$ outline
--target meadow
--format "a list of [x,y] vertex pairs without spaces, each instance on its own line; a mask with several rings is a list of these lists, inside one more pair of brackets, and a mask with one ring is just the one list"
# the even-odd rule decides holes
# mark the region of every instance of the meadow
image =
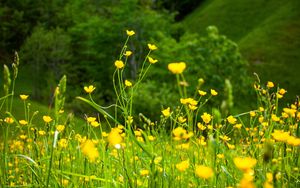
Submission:
[[[299,126],[300,116],[300,102],[298,98],[291,104],[285,104],[283,109],[278,107],[287,90],[270,81],[262,84],[258,77],[253,86],[257,96],[257,108],[236,114],[222,114],[219,107],[212,108],[209,101],[220,96],[220,92],[217,87],[204,91],[205,79],[199,79],[193,95],[187,92],[188,81],[185,77],[185,71],[188,67],[188,63],[182,62],[176,62],[168,64],[167,71],[174,76],[174,83],[178,90],[178,104],[176,108],[170,107],[174,104],[161,104],[162,109],[157,109],[161,115],[155,120],[149,119],[145,114],[133,114],[134,95],[140,88],[141,83],[147,80],[147,73],[160,62],[153,56],[160,47],[150,43],[145,48],[148,52],[144,59],[136,80],[128,80],[123,78],[129,61],[134,52],[128,47],[128,43],[137,34],[132,30],[127,30],[125,42],[119,55],[111,66],[115,69],[112,77],[113,89],[115,93],[115,103],[108,106],[102,106],[93,99],[93,95],[98,91],[94,85],[87,85],[82,89],[86,95],[76,97],[78,103],[84,103],[94,109],[96,115],[85,114],[85,123],[80,122],[73,118],[64,110],[65,96],[67,92],[67,77],[63,76],[57,86],[53,95],[53,108],[48,114],[41,114],[30,109],[30,96],[25,93],[16,97],[15,90],[15,83],[18,76],[19,58],[17,52],[11,69],[4,65],[3,82],[4,96],[0,98],[1,119],[0,124],[1,136],[0,155],[1,159],[0,178],[1,187],[239,187],[243,188],[260,187],[300,187],[300,162],[299,158],[300,134]],[[23,117],[18,118],[12,113],[17,100],[22,102],[20,108],[24,108]]]

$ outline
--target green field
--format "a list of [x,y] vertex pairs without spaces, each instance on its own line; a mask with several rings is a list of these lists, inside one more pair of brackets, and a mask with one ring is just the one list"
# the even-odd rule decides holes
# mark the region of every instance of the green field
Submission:
[[247,0],[243,1],[235,0],[228,1],[218,0],[207,0],[194,11],[185,18],[183,22],[185,28],[191,32],[195,32],[203,35],[207,26],[212,25],[216,25],[219,29],[220,33],[225,35],[229,38],[238,43],[240,49],[243,55],[251,64],[250,72],[257,72],[263,81],[273,80],[288,90],[288,100],[295,99],[295,96],[300,94],[300,78],[296,70],[300,70],[300,10],[300,1],[296,0],[285,1],[275,0],[270,1],[254,0]]

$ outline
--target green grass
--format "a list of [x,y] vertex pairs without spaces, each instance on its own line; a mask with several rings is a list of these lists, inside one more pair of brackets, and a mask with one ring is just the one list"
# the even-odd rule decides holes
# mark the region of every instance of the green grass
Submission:
[[188,31],[199,33],[200,35],[205,33],[205,28],[210,25],[216,25],[219,29],[220,33],[237,42],[244,57],[250,62],[251,66],[250,71],[258,73],[263,81],[272,80],[278,83],[288,90],[287,100],[293,100],[295,96],[300,94],[300,78],[296,70],[300,69],[300,17],[300,1],[296,0],[285,1],[275,0],[270,1],[254,0],[244,0],[246,1],[234,0],[227,1],[221,0],[207,0],[204,4],[199,6],[196,10],[186,17],[183,23],[186,27]]

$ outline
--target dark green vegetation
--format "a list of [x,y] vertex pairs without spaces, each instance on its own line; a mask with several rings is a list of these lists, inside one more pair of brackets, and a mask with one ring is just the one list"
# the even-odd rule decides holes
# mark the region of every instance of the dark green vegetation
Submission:
[[[286,69],[298,66],[296,62],[298,56],[293,45],[290,51],[283,51],[284,45],[279,42],[267,48],[260,43],[267,44],[277,36],[282,36],[282,32],[276,28],[289,22],[283,22],[275,24],[266,24],[278,20],[282,20],[282,16],[288,21],[298,15],[295,8],[299,3],[269,2],[265,2],[266,9],[262,12],[260,1],[227,3],[220,1],[158,1],[154,3],[149,0],[104,0],[42,1],[29,0],[25,1],[1,1],[0,5],[0,64],[11,64],[14,50],[19,51],[21,60],[20,73],[17,81],[16,94],[29,94],[30,98],[47,104],[51,103],[55,86],[63,74],[68,76],[68,92],[66,108],[70,107],[76,112],[88,112],[81,103],[75,100],[76,96],[83,94],[83,86],[93,84],[97,89],[97,95],[95,99],[102,105],[110,104],[115,98],[111,81],[114,68],[113,62],[118,58],[122,43],[125,37],[125,29],[132,29],[137,33],[128,45],[128,49],[134,51],[123,79],[128,79],[134,82],[139,74],[139,69],[147,52],[147,43],[155,43],[159,49],[152,57],[159,60],[141,87],[135,98],[137,111],[142,112],[152,117],[157,117],[160,112],[156,109],[161,109],[167,104],[180,103],[174,94],[176,89],[174,77],[165,71],[168,63],[182,61],[187,63],[187,69],[186,80],[189,80],[188,87],[189,95],[193,97],[199,78],[204,78],[205,82],[201,89],[208,91],[212,88],[217,89],[221,95],[214,102],[220,105],[228,96],[225,91],[225,79],[229,79],[233,87],[233,94],[238,108],[244,104],[241,99],[252,96],[249,85],[251,75],[248,71],[247,63],[241,54],[238,46],[234,41],[238,41],[245,56],[248,60],[257,62],[250,67],[250,73],[254,70],[261,74],[263,80],[270,80],[278,82],[289,91],[289,96],[294,98],[297,89],[294,85],[298,83],[295,76],[296,71],[289,72],[283,68],[276,69],[280,62],[287,59],[291,63]],[[191,10],[198,5],[198,9],[187,16],[183,23],[174,21],[184,17],[187,10]],[[264,33],[266,29],[270,31],[276,30],[274,35]],[[299,35],[297,30],[291,26],[290,30]],[[169,11],[178,11],[177,17]],[[243,109],[250,110],[251,103]],[[219,11],[218,7],[227,7]],[[208,25],[217,25],[218,29]],[[244,22],[249,25],[241,27]],[[266,71],[260,70],[261,65]],[[285,32],[288,38],[290,32]],[[287,45],[293,43],[285,41]],[[252,14],[244,16],[247,12]],[[287,53],[279,57],[283,52]],[[192,34],[185,31],[192,31]],[[275,14],[276,10],[280,13]]]
[[208,0],[184,19],[184,24],[190,32],[196,32],[202,35],[205,34],[205,28],[210,25],[216,25],[222,34],[224,34],[229,38],[237,42],[243,55],[251,63],[251,72],[258,72],[263,81],[272,80],[288,90],[287,96],[290,100],[295,98],[295,95],[299,95],[300,91],[300,78],[297,73],[300,68],[300,1],[296,0],[283,1],[279,0],[244,0],[246,1],[234,0],[227,1],[219,0]]

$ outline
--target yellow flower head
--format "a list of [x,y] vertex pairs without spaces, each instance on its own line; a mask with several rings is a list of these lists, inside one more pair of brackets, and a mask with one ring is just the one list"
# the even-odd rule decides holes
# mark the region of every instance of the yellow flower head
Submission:
[[123,61],[119,60],[116,60],[115,63],[114,63],[117,69],[121,69],[124,68],[125,65],[124,65]]
[[245,172],[248,172],[250,170],[256,165],[257,161],[258,160],[248,157],[245,158],[237,157],[233,160],[237,168]]
[[20,95],[21,100],[28,100],[26,99],[30,96],[28,95]]
[[52,120],[53,119],[49,116],[43,116],[43,121],[46,123],[50,123]]
[[91,121],[91,126],[96,127],[97,127],[101,124],[97,121],[93,121],[92,123]]
[[87,117],[86,119],[88,123],[90,123],[96,121],[96,117]]
[[184,172],[189,166],[189,160],[186,160],[181,162],[177,164],[176,163],[176,167],[180,172]]
[[61,138],[58,142],[58,146],[61,148],[67,148],[68,144],[67,139],[62,138],[62,140]]
[[91,86],[84,86],[84,88],[85,92],[90,94],[91,93],[96,89],[93,85],[89,85]]
[[148,48],[153,51],[153,50],[157,50],[158,49],[156,45],[152,44],[148,44]]
[[22,125],[27,125],[29,123],[25,120],[19,120],[19,123]]
[[123,54],[127,57],[130,57],[128,56],[132,55],[132,51],[127,51]]
[[116,145],[120,145],[122,143],[123,139],[121,135],[120,136],[120,132],[123,131],[118,128],[113,128],[109,134],[107,139],[108,139],[109,144],[112,146],[116,147]]
[[210,91],[212,96],[214,96],[218,95],[218,92],[216,90],[212,89]]
[[205,96],[207,93],[207,92],[200,90],[198,90],[199,95],[201,96]]
[[181,116],[179,116],[178,119],[179,122],[182,123],[186,122],[187,119]]
[[131,87],[132,86],[132,82],[128,81],[130,80],[125,80],[125,83],[124,83],[126,87]]
[[270,81],[267,82],[267,87],[269,88],[273,88],[274,87],[274,83]]
[[213,117],[209,114],[205,112],[203,115],[201,115],[202,120],[207,124],[210,123],[210,122],[212,118]]
[[94,162],[99,156],[99,153],[96,147],[95,146],[94,142],[91,140],[87,140],[81,144],[81,148],[82,152],[90,161],[90,162]]
[[278,92],[280,95],[284,95],[287,91],[285,89],[281,88]]
[[178,62],[180,63],[172,63],[168,64],[168,67],[169,71],[170,71],[174,74],[181,74],[186,68],[186,63],[182,62]]
[[131,30],[126,30],[126,34],[129,36],[133,36],[135,33],[135,31]]
[[149,170],[144,169],[140,171],[140,175],[143,176],[148,176],[149,174]]
[[4,120],[6,123],[11,124],[14,122],[14,119],[10,117],[6,117]]
[[58,132],[62,132],[65,128],[65,126],[63,125],[58,125],[57,124],[56,129]]
[[231,114],[230,116],[229,116],[226,118],[229,123],[232,124],[236,124],[237,120],[237,119],[232,116]]
[[162,113],[165,117],[169,117],[171,113],[170,111],[170,107],[168,107],[168,108],[161,111]]
[[150,64],[154,64],[158,62],[158,60],[156,59],[151,58],[153,57],[148,56],[148,59]]
[[200,165],[196,165],[195,172],[195,174],[199,177],[204,179],[208,179],[212,177],[214,174],[213,170],[212,169],[212,168],[206,166]]
[[290,137],[290,133],[289,132],[285,132],[282,130],[273,130],[275,131],[271,134],[273,138],[277,141],[284,142]]
[[254,111],[250,111],[250,115],[251,117],[255,117],[256,116],[256,112]]

